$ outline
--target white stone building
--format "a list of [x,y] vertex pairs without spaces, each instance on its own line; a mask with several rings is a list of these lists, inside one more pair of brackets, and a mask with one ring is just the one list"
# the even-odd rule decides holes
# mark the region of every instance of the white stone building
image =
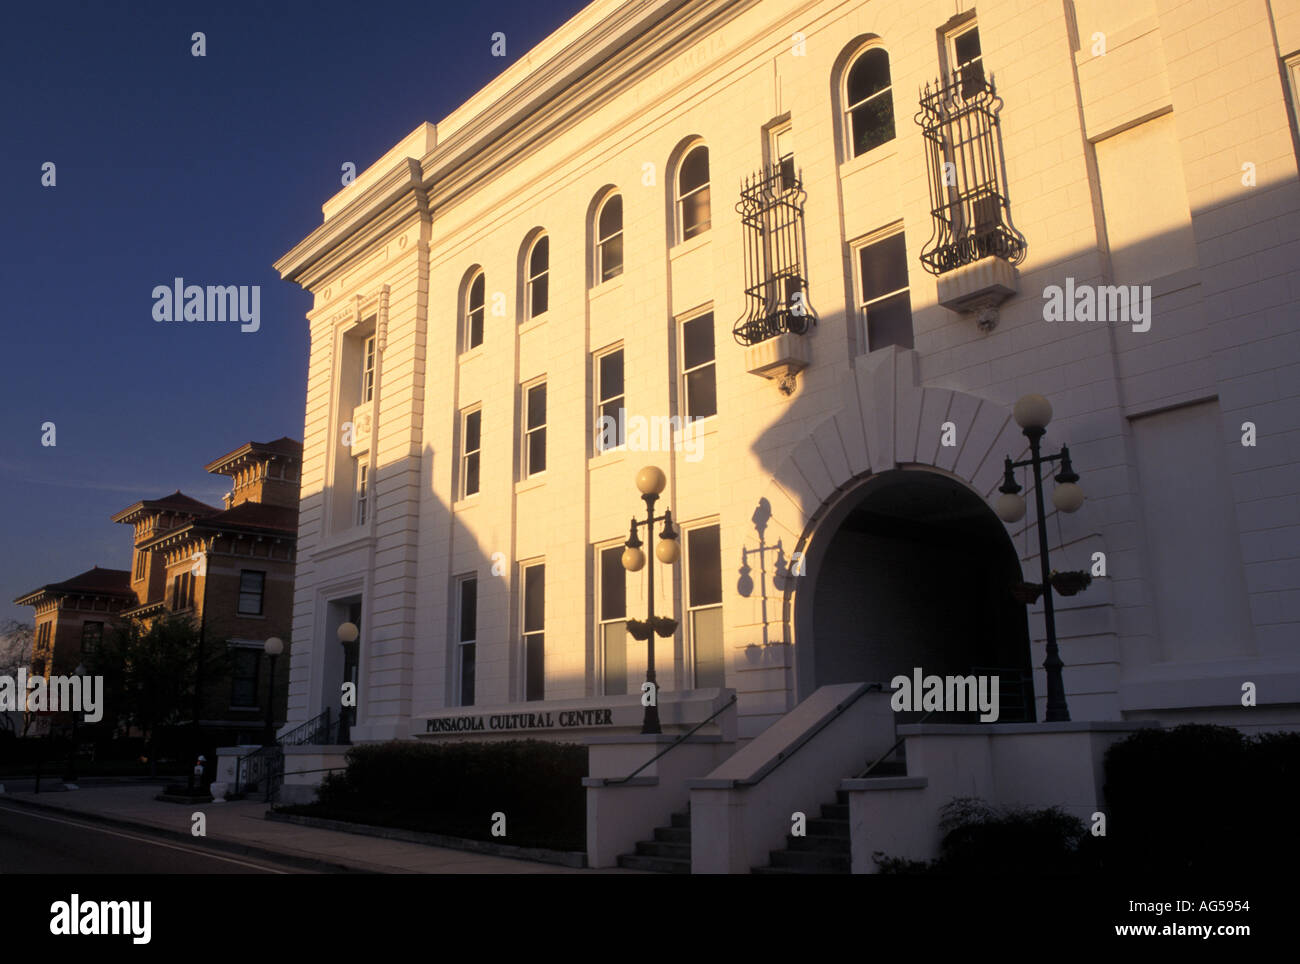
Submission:
[[[323,205],[324,223],[276,264],[283,277],[313,292],[289,717],[291,727],[338,707],[343,682],[358,684],[353,741],[500,734],[592,739],[594,779],[637,759],[646,648],[623,628],[646,614],[645,570],[626,579],[619,563],[631,516],[645,513],[632,479],[643,464],[659,465],[682,542],[681,562],[656,568],[655,610],[681,623],[656,658],[665,730],[703,721],[737,693],[689,764],[667,771],[618,841],[591,844],[596,866],[691,797],[694,830],[736,803],[795,745],[823,799],[879,742],[840,734],[850,757],[819,749],[860,693],[851,684],[890,681],[896,674],[997,672],[1008,747],[1028,731],[1005,721],[1046,717],[1044,600],[1026,606],[1011,595],[1012,582],[1040,580],[1036,511],[1009,525],[992,514],[1005,463],[1029,452],[1011,409],[1028,392],[1051,400],[1044,452],[1067,445],[1087,501],[1072,515],[1052,509],[1053,481],[1044,481],[1051,567],[1097,574],[1087,590],[1054,603],[1070,726],[1038,724],[1038,733],[1116,734],[1126,721],[1216,721],[1256,731],[1300,724],[1300,183],[1297,178],[1300,1],[1069,0],[868,0],[595,0],[447,118],[420,126]],[[910,726],[906,776],[896,785],[850,786],[854,820],[949,787],[922,743],[957,731]],[[787,830],[795,785],[766,793],[775,825],[709,832],[729,842],[695,869],[739,869]],[[960,785],[1012,799],[1060,801],[1050,790],[1000,788],[995,748],[986,773]],[[1067,802],[1083,813],[1097,805],[1091,771]],[[622,411],[627,439],[602,439],[600,415]],[[644,452],[665,419],[691,426]],[[350,649],[335,638],[345,620],[361,630]],[[854,823],[853,868],[865,866]]]

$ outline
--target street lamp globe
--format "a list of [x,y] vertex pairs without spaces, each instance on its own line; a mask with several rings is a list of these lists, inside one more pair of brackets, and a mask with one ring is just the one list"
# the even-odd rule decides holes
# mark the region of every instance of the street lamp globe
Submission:
[[268,656],[277,657],[282,654],[284,647],[283,640],[274,636],[267,639],[264,644],[264,651]]
[[84,663],[79,663],[73,672],[75,676],[80,677],[86,675],[87,669]]
[[645,553],[639,548],[631,547],[624,548],[621,558],[622,564],[627,571],[632,572],[637,572],[644,568],[646,561]]
[[1083,491],[1078,484],[1070,482],[1056,484],[1053,493],[1053,502],[1058,510],[1068,513],[1073,513],[1081,507],[1085,498]]
[[1023,429],[1045,429],[1052,419],[1053,411],[1050,402],[1043,396],[1039,394],[1027,394],[1019,399],[1016,403],[1013,410],[1013,416],[1018,425]]
[[1024,498],[1017,493],[1002,493],[994,500],[993,509],[1000,519],[1007,523],[1014,523],[1019,521],[1026,515],[1026,503]]
[[637,489],[644,495],[660,495],[666,486],[666,477],[663,471],[656,466],[651,465],[643,467],[638,473],[635,481]]
[[356,641],[359,635],[358,627],[353,622],[344,622],[338,627],[337,634],[338,640],[342,643],[350,643]]
[[662,538],[657,544],[655,552],[657,559],[662,563],[668,565],[676,564],[680,557],[680,548],[679,541],[675,538]]

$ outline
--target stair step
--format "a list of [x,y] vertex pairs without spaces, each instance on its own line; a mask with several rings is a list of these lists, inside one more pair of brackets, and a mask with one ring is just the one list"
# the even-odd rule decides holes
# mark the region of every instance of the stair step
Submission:
[[636,844],[636,856],[662,857],[683,860],[689,863],[691,854],[691,848],[689,843],[676,843],[653,841],[641,841]]
[[657,827],[654,831],[654,841],[670,843],[684,843],[689,845],[691,838],[691,832],[689,828],[675,827]]
[[849,818],[849,806],[846,804],[838,804],[823,804],[821,808],[821,815],[823,819],[842,820],[847,821]]
[[690,874],[690,861],[663,857],[632,855],[620,855],[618,859],[618,865],[622,868],[659,873]]
[[849,798],[848,791],[840,789],[836,791],[836,803],[839,805],[849,805]]
[[850,854],[850,840],[848,836],[811,835],[801,837],[787,835],[787,850],[806,852],[816,852],[840,854],[846,856]]
[[814,818],[807,821],[807,828],[809,835],[841,837],[847,840],[850,836],[850,827],[848,819],[822,819]]
[[850,871],[851,861],[849,855],[834,854],[811,851],[800,851],[778,850],[770,852],[771,866],[802,869],[814,873],[846,873]]
[[689,811],[682,813],[672,813],[670,820],[670,824],[672,828],[683,828],[689,830],[691,825],[690,820],[690,816]]
[[904,761],[887,760],[878,764],[869,772],[868,777],[884,777],[907,776],[906,765]]

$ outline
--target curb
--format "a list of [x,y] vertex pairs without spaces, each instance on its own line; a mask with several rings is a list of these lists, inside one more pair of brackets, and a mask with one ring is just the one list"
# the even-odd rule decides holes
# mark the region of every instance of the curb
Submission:
[[587,857],[585,853],[515,846],[424,832],[359,824],[331,819],[284,813],[268,810],[265,815],[266,820],[289,823],[307,827],[337,831],[443,848],[569,867],[577,869],[587,869]]
[[80,818],[88,822],[147,833],[177,842],[187,842],[194,846],[196,840],[201,839],[214,849],[243,856],[257,857],[305,869],[331,873],[378,873],[391,872],[372,866],[351,865],[274,850],[266,847],[238,843],[218,837],[195,838],[190,834],[142,822],[123,819],[49,804],[17,799],[7,793],[0,801],[13,803],[19,807],[56,813],[71,818]]

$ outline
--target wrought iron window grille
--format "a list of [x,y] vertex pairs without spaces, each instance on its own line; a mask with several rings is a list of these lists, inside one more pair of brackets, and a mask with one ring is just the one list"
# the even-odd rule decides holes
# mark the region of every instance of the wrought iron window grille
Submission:
[[801,175],[787,160],[764,167],[743,181],[740,200],[735,207],[743,224],[747,312],[733,325],[733,335],[739,344],[749,347],[787,332],[803,335],[818,319],[808,300],[808,287],[803,266],[807,264],[803,220],[803,203],[806,197]]
[[1002,105],[991,78],[969,73],[964,76],[953,75],[947,82],[937,81],[933,88],[928,82],[919,97],[920,110],[916,116],[926,142],[933,231],[919,258],[926,270],[937,276],[990,256],[997,256],[1016,266],[1024,259],[1028,243],[1011,221],[1008,196],[1002,182],[1005,176],[998,114]]

